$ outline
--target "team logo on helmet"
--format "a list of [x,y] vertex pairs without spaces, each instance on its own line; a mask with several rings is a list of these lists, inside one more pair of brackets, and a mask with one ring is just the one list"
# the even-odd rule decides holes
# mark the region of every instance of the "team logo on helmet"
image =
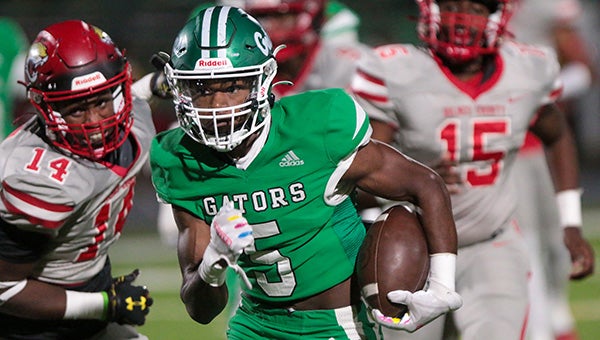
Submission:
[[99,37],[105,43],[114,45],[113,41],[112,40],[108,34],[101,29],[95,26],[92,26],[93,30]]
[[31,45],[26,63],[26,74],[29,82],[33,82],[37,81],[38,73],[37,69],[48,61],[48,52],[46,46],[40,42],[37,42]]
[[174,55],[178,58],[180,58],[187,53],[187,48],[188,42],[187,35],[185,34],[180,34],[176,39],[176,40],[173,47],[173,51]]
[[269,52],[272,48],[272,44],[271,40],[267,36],[262,33],[258,31],[254,33],[254,39],[259,49],[265,56],[269,56]]

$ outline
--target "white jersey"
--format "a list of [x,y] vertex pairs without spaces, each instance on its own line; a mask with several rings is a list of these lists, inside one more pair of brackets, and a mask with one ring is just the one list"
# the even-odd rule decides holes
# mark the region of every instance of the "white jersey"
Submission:
[[522,0],[517,3],[517,9],[510,21],[509,26],[510,32],[514,33],[518,41],[531,44],[539,44],[554,47],[555,43],[552,32],[555,25],[560,22],[565,23],[576,23],[579,19],[581,15],[581,5],[579,0]]
[[149,106],[145,101],[134,99],[133,111],[134,121],[129,140],[135,151],[133,161],[128,168],[107,165],[61,153],[44,142],[34,130],[39,128],[34,118],[12,133],[0,146],[0,177],[2,185],[0,193],[0,215],[3,220],[22,230],[46,234],[50,240],[33,277],[45,282],[67,285],[83,283],[98,273],[106,263],[108,247],[118,239],[127,216],[131,209],[134,191],[135,177],[147,160],[150,143],[155,131]]
[[359,43],[347,44],[326,44],[319,45],[317,50],[312,58],[308,58],[296,80],[294,82],[294,86],[282,85],[274,86],[273,91],[278,97],[291,95],[311,90],[330,88],[341,88],[348,89],[358,62],[362,55],[369,53],[369,48],[365,45]]
[[397,136],[398,148],[407,155],[430,166],[437,165],[445,154],[459,163],[457,170],[463,179],[462,192],[452,196],[452,205],[458,233],[459,245],[463,246],[491,238],[513,217],[516,201],[515,193],[507,175],[537,109],[542,105],[554,101],[562,89],[556,78],[560,67],[551,49],[506,42],[495,59],[496,69],[482,86],[471,86],[458,80],[426,49],[408,45],[391,45],[380,47],[369,58],[363,57],[352,86],[358,101],[365,109],[371,118],[384,121],[398,127]]

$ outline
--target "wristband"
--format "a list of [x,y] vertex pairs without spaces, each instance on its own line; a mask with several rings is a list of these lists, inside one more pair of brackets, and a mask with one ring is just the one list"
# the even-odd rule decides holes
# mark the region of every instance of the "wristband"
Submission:
[[65,313],[62,319],[96,319],[105,320],[108,304],[108,296],[106,292],[97,292],[93,293],[85,292],[81,292],[66,290],[66,304]]
[[455,291],[455,280],[456,258],[456,254],[450,253],[438,253],[430,255],[430,273],[429,280],[435,281],[445,286],[449,290],[453,292]]
[[560,224],[563,228],[570,227],[581,227],[582,223],[581,201],[581,197],[582,189],[570,189],[568,190],[561,191],[556,194],[556,199],[558,206],[560,220]]

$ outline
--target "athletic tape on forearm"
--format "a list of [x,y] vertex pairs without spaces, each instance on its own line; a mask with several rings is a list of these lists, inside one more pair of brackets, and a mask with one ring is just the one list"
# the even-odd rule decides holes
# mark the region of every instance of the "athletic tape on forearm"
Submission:
[[438,253],[430,255],[430,279],[442,284],[451,291],[455,291],[455,281],[456,259],[456,254],[450,253]]
[[560,218],[560,223],[563,228],[569,226],[580,227],[582,223],[581,198],[582,190],[580,189],[573,189],[561,191],[556,194],[556,198],[558,206]]
[[63,319],[105,319],[106,311],[108,304],[108,296],[106,292],[97,292],[95,293],[81,292],[66,290],[66,307]]
[[0,289],[10,288],[0,294],[0,306],[2,305],[13,297],[24,289],[27,283],[27,279],[19,281],[8,281],[0,282]]

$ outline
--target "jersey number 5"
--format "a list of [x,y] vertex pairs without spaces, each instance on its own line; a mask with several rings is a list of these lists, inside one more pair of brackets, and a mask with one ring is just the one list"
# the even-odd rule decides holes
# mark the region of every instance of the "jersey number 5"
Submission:
[[[502,168],[502,161],[505,155],[505,150],[494,150],[490,145],[490,138],[496,135],[506,136],[510,133],[509,122],[505,119],[494,118],[493,120],[485,120],[477,118],[470,121],[470,131],[465,135],[461,135],[461,121],[453,119],[446,120],[439,131],[439,136],[445,144],[447,152],[450,156],[450,160],[454,162],[485,163],[485,166],[467,164],[466,176],[465,181],[472,186],[484,186],[494,184],[499,175]],[[469,145],[469,150],[463,150],[463,156],[465,151],[468,156],[461,157],[461,145]],[[464,142],[461,142],[461,138],[470,138]]]
[[[291,267],[291,263],[289,258],[282,255],[278,250],[266,251],[256,251],[253,243],[251,248],[246,251],[253,263],[261,264],[272,267],[264,271],[255,271],[257,282],[263,291],[269,296],[290,296],[296,287],[296,280]],[[280,234],[279,227],[275,221],[253,225],[253,235],[255,239],[271,237]]]

